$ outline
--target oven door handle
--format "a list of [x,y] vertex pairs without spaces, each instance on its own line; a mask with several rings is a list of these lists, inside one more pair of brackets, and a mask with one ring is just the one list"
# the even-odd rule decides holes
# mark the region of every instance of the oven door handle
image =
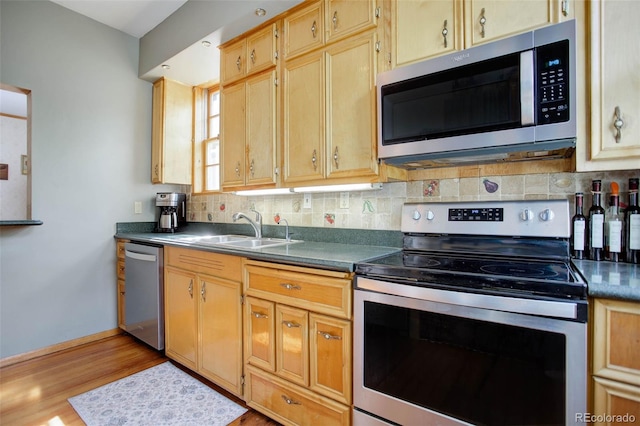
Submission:
[[356,289],[366,290],[398,296],[427,301],[436,302],[481,309],[542,316],[574,320],[579,320],[578,303],[565,302],[519,298],[506,296],[498,296],[457,291],[452,291],[408,285],[376,280],[361,276],[356,276]]

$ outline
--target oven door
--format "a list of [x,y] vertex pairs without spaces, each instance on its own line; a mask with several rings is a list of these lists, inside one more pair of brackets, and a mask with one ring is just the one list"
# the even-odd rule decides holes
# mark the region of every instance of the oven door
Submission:
[[[576,424],[576,414],[586,412],[586,391],[587,379],[586,344],[587,324],[583,322],[475,307],[473,294],[421,288],[358,277],[358,287],[369,287],[369,291],[356,287],[354,307],[354,424],[373,424],[369,419],[383,419],[402,425],[425,424],[458,424],[525,425]],[[488,304],[520,299],[488,296],[492,299],[503,299]],[[415,292],[420,298],[407,297],[403,292]],[[426,298],[419,290],[428,290]]]

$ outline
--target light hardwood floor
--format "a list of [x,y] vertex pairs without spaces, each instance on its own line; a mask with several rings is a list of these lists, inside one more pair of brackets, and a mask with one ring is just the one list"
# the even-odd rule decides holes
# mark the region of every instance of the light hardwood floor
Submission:
[[[169,360],[162,354],[139,342],[128,335],[119,335],[6,367],[0,368],[0,425],[33,426],[45,425],[52,426],[85,425],[66,399]],[[265,425],[274,426],[279,424],[251,409],[247,413],[232,423],[233,426],[260,426]],[[182,369],[225,396],[246,407],[244,402],[208,381],[182,368]]]

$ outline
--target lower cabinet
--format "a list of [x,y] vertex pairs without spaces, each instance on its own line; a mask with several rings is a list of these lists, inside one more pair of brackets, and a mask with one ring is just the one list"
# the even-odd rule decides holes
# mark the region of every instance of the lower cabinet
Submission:
[[242,257],[165,246],[165,273],[164,277],[165,295],[165,349],[166,355],[210,380],[237,396],[243,397],[242,324],[241,285],[242,279]]
[[125,273],[125,243],[130,240],[119,239],[116,241],[117,251],[117,268],[116,272],[117,276],[117,313],[118,327],[125,330],[125,310],[126,296]]
[[351,306],[352,276],[347,273],[283,265],[249,260],[245,262],[245,345],[246,401],[248,405],[286,425],[347,425],[351,423],[350,410],[352,399],[352,316]]
[[605,299],[595,299],[593,304],[593,409],[591,413],[594,417],[591,421],[596,424],[613,424],[632,423],[640,421],[640,303]]

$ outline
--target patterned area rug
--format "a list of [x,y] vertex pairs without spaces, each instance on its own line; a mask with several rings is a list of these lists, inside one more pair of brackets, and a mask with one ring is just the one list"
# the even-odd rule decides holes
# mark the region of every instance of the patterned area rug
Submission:
[[174,366],[169,361],[74,397],[67,399],[88,426],[135,425],[158,425],[201,426],[226,425],[245,413],[245,409]]

